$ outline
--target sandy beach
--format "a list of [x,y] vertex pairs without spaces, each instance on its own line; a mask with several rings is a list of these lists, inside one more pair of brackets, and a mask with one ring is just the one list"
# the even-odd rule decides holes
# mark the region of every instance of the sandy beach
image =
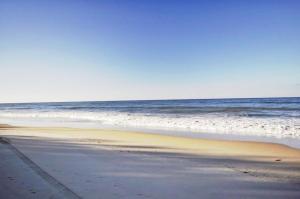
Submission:
[[1,156],[11,161],[1,161],[1,187],[10,187],[0,189],[0,198],[16,198],[21,194],[26,198],[80,198],[300,198],[300,150],[279,144],[256,142],[214,140],[189,138],[133,132],[91,129],[61,128],[14,127],[7,125],[1,125],[0,135],[2,139],[1,146]]

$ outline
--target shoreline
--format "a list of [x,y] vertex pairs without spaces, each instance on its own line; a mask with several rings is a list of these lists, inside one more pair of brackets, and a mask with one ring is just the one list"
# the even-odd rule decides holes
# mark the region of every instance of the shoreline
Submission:
[[48,122],[40,124],[40,122],[36,123],[26,123],[14,122],[11,126],[17,127],[32,128],[59,128],[74,129],[93,130],[108,131],[129,132],[133,132],[149,134],[163,135],[188,138],[197,139],[222,140],[227,141],[235,141],[258,142],[280,144],[286,145],[295,148],[300,149],[300,139],[296,138],[286,137],[279,138],[268,135],[264,136],[232,133],[204,132],[185,131],[176,129],[164,129],[156,128],[128,127],[109,125],[97,125],[93,123],[91,124],[85,124],[75,125],[75,123],[57,123],[55,122],[51,123]]

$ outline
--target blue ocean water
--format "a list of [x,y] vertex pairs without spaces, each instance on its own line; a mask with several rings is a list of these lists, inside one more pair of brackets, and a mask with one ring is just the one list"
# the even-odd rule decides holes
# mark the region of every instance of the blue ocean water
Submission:
[[99,112],[104,111],[112,111],[132,113],[159,114],[175,114],[182,115],[205,114],[221,114],[254,117],[300,117],[300,97],[295,97],[293,98],[253,98],[245,99],[247,98],[237,99],[195,99],[173,100],[149,100],[127,101],[102,101],[80,102],[61,102],[39,103],[12,103],[0,104],[0,111],[2,112],[27,110],[44,111],[60,111],[71,110]]
[[100,128],[104,126],[119,127],[133,127],[149,129],[176,130],[200,133],[234,134],[243,135],[270,136],[281,138],[287,137],[292,138],[300,138],[300,97],[292,98],[260,98],[238,99],[196,99],[174,100],[150,100],[128,101],[101,101],[79,102],[62,102],[40,103],[12,103],[0,104],[0,123],[19,123],[26,124],[26,122],[44,125],[56,124],[69,126],[73,124],[77,126],[89,124],[98,125]]

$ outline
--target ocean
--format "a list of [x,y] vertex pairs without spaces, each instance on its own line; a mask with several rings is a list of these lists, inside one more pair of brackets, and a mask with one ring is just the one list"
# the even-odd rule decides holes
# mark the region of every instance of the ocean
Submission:
[[121,129],[136,129],[148,131],[153,130],[158,130],[172,134],[172,132],[179,132],[189,135],[208,135],[206,134],[228,136],[233,135],[244,136],[267,137],[282,139],[286,138],[300,141],[300,97],[292,98],[271,98],[227,99],[195,99],[173,100],[150,100],[128,101],[105,101],[71,102],[31,103],[10,103],[0,104],[0,123],[28,126],[54,126],[102,128]]

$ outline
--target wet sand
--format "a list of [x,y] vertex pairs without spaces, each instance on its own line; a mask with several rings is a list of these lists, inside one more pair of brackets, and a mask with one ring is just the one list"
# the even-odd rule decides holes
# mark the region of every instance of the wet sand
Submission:
[[[8,139],[11,145],[40,168],[44,172],[76,195],[83,198],[227,198],[300,198],[300,150],[283,145],[269,143],[212,140],[188,138],[131,132],[87,129],[57,128],[11,128],[7,126],[0,131],[0,136]],[[5,170],[1,168],[1,173]],[[27,181],[31,181],[30,177]]]

